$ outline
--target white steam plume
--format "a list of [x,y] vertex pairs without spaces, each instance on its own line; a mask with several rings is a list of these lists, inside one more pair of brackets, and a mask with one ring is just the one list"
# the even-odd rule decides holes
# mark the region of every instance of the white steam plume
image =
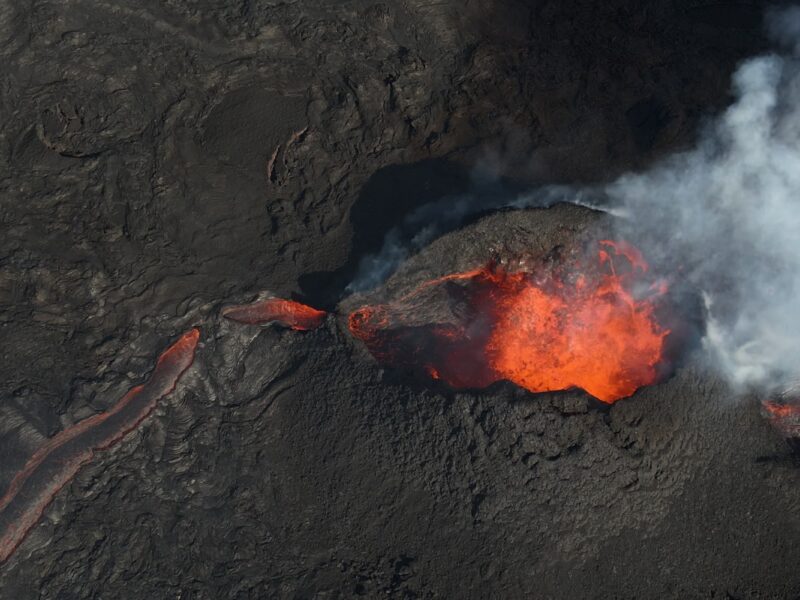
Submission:
[[[361,259],[356,276],[346,288],[347,292],[358,292],[373,288],[388,278],[403,261],[441,235],[462,225],[473,215],[487,211],[508,208],[546,207],[559,202],[568,202],[602,210],[608,210],[593,205],[591,199],[583,192],[564,186],[548,186],[517,196],[494,193],[490,195],[477,192],[456,197],[446,197],[419,207],[406,216],[401,224],[388,232],[378,253],[365,256]],[[414,232],[411,236],[405,232]]]
[[697,149],[673,157],[644,174],[626,175],[604,189],[613,204],[628,216],[617,223],[619,235],[638,245],[658,270],[673,273],[703,292],[708,312],[707,330],[704,343],[715,363],[734,385],[769,387],[800,373],[800,8],[771,14],[768,19],[771,34],[785,51],[748,60],[734,75],[735,103],[704,132]]
[[[703,131],[696,149],[672,157],[645,173],[627,175],[600,189],[582,191],[562,186],[546,187],[516,198],[468,196],[444,199],[419,208],[387,236],[382,251],[364,259],[349,291],[365,290],[383,281],[406,257],[477,212],[508,207],[548,206],[562,200],[604,210],[617,217],[617,235],[637,245],[660,274],[668,273],[702,293],[708,314],[704,345],[715,365],[733,385],[743,388],[756,386],[768,391],[800,378],[800,7],[768,14],[767,25],[779,51],[744,62],[733,77],[734,104]],[[409,240],[408,231],[417,232]]]

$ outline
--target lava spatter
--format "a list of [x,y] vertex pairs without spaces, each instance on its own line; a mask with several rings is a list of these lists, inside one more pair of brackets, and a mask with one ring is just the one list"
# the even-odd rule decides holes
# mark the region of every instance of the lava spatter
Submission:
[[283,326],[294,330],[303,331],[313,330],[321,326],[327,313],[295,301],[272,297],[264,300],[257,301],[250,304],[230,306],[222,310],[222,316],[230,320],[246,324],[261,325],[275,322]]
[[160,399],[172,392],[183,374],[193,363],[200,333],[199,329],[194,328],[183,335],[159,357],[151,377],[145,384],[134,387],[110,409],[86,419],[62,431],[50,439],[30,457],[22,469],[17,473],[0,501],[0,564],[8,559],[40,518],[57,493],[73,478],[82,467],[91,462],[97,452],[109,449],[138,427],[154,409]]
[[[385,364],[416,369],[455,388],[484,387],[498,380],[509,380],[533,392],[555,391],[579,387],[607,404],[634,393],[638,388],[656,381],[664,353],[664,341],[670,330],[659,323],[656,306],[667,290],[664,283],[647,276],[648,266],[640,252],[629,244],[603,240],[593,260],[582,259],[553,270],[511,272],[491,266],[449,275],[423,284],[405,296],[387,304],[361,307],[349,315],[350,332],[363,341],[375,358]],[[444,288],[434,299],[431,288]],[[430,305],[445,302],[446,311]],[[431,318],[419,317],[426,312]]]

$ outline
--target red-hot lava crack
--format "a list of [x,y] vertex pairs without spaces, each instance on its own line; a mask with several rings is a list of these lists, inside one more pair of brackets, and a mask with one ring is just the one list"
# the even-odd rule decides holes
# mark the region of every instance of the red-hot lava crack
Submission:
[[767,417],[775,428],[782,433],[785,438],[796,440],[800,440],[800,381],[793,381],[773,398],[769,400],[764,400],[761,404]]
[[133,388],[118,401],[111,409],[88,418],[61,432],[50,439],[30,457],[21,471],[16,474],[4,496],[0,500],[0,563],[7,560],[40,518],[57,493],[72,479],[81,468],[92,460],[96,452],[109,449],[138,427],[157,405],[158,400],[172,392],[181,376],[193,363],[200,332],[196,327],[185,334],[159,356],[154,372],[146,383]]
[[313,330],[321,326],[327,313],[295,301],[272,297],[267,299],[254,302],[250,304],[230,306],[222,310],[222,316],[233,321],[247,324],[260,325],[274,322],[294,330],[303,331]]
[[380,363],[420,370],[457,388],[484,387],[498,380],[509,380],[533,392],[555,391],[578,387],[607,403],[632,395],[638,388],[655,382],[664,356],[664,340],[671,330],[661,325],[657,316],[658,301],[667,292],[665,283],[647,277],[648,266],[641,254],[627,243],[602,241],[594,259],[579,258],[550,270],[511,272],[490,266],[429,281],[399,299],[386,304],[361,307],[349,316],[349,327]]
[[800,380],[790,378],[777,388],[770,397],[763,399],[761,403],[764,414],[773,426],[792,446],[800,448]]
[[769,400],[764,400],[762,404],[772,425],[786,438],[800,439],[800,404],[796,403],[782,403]]

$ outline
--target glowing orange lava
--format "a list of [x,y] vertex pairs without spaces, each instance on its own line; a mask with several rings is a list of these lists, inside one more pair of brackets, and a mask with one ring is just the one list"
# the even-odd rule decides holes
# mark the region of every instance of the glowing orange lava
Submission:
[[771,423],[786,437],[800,437],[800,403],[787,404],[766,400],[761,403]]
[[318,328],[322,323],[327,313],[295,301],[274,297],[244,305],[240,305],[228,307],[221,312],[225,318],[242,323],[260,325],[275,322],[292,329],[300,331],[312,330]]
[[[660,324],[656,314],[658,301],[666,291],[665,283],[647,279],[648,266],[640,252],[628,244],[601,241],[594,261],[578,260],[557,270],[536,272],[512,272],[486,267],[429,281],[393,303],[359,308],[349,316],[349,328],[381,363],[419,370],[456,388],[481,387],[505,378],[533,392],[555,391],[579,387],[608,404],[633,393],[640,387],[655,382],[663,358],[665,337],[671,332]],[[430,289],[450,286],[444,296],[454,306],[445,311],[429,306],[441,301],[441,292],[434,300]],[[420,318],[420,313],[429,313],[431,318]]]

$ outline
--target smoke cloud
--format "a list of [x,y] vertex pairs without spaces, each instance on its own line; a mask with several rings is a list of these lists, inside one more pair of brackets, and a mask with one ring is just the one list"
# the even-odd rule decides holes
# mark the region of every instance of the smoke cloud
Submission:
[[564,186],[549,186],[517,195],[511,195],[501,188],[495,173],[478,168],[473,175],[475,192],[454,197],[446,197],[419,207],[407,215],[401,224],[389,231],[378,253],[365,256],[361,259],[356,276],[345,290],[350,293],[371,289],[386,280],[402,262],[438,237],[463,225],[475,215],[505,208],[524,208],[549,206],[558,202],[581,203],[581,192]]
[[658,270],[688,282],[703,294],[707,310],[707,331],[703,342],[714,364],[735,386],[767,388],[800,374],[800,8],[770,14],[767,20],[771,34],[782,51],[743,62],[733,77],[734,104],[702,133],[699,145],[691,151],[676,155],[646,173],[624,176],[604,189],[614,207],[627,216],[616,223],[619,235],[639,246]]
[[766,22],[777,51],[745,61],[733,76],[734,103],[702,131],[695,149],[670,157],[644,173],[626,175],[608,185],[583,190],[561,186],[545,187],[516,197],[501,194],[488,198],[479,194],[441,200],[417,209],[388,235],[380,253],[365,258],[355,279],[347,289],[352,292],[371,288],[387,278],[402,261],[440,235],[459,226],[476,213],[503,208],[546,207],[563,200],[604,210],[615,216],[617,236],[638,245],[659,275],[685,283],[702,295],[707,310],[704,346],[711,362],[736,388],[769,391],[797,380],[800,373],[800,7],[769,13]]

